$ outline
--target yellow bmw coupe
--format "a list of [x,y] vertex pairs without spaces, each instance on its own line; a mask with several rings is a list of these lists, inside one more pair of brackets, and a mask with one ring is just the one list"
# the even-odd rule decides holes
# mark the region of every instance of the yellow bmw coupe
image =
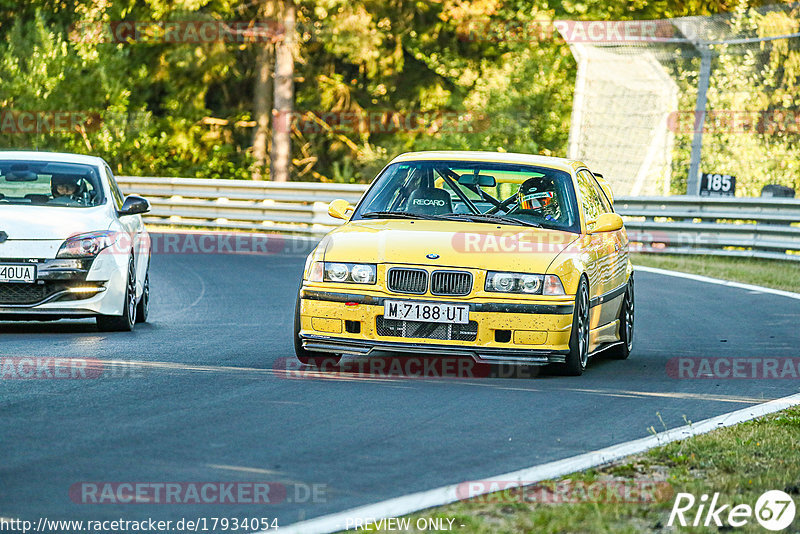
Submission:
[[554,365],[567,375],[582,375],[590,357],[602,351],[622,360],[632,351],[634,319],[634,285],[626,232],[621,217],[614,212],[612,191],[606,181],[578,161],[532,155],[483,152],[423,152],[400,155],[384,167],[355,208],[342,199],[331,202],[328,214],[347,222],[324,237],[307,259],[297,301],[294,330],[296,357],[304,364],[338,363],[342,355],[417,354],[467,357],[488,364]]

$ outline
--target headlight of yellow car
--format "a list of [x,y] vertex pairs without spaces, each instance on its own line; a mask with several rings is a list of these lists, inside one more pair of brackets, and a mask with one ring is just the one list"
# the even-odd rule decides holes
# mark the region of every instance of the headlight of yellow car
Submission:
[[521,294],[542,295],[565,295],[563,286],[557,275],[545,275],[537,274],[489,271],[486,278],[485,289],[488,292],[513,293]]
[[309,276],[310,281],[318,282],[320,281],[342,283],[375,284],[377,269],[375,264],[344,263],[338,262],[313,262],[310,267]]

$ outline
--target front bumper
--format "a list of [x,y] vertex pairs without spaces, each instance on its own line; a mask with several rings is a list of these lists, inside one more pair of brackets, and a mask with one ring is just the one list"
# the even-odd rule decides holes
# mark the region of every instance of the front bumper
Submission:
[[514,349],[490,347],[477,347],[442,345],[434,343],[420,343],[373,341],[321,336],[310,334],[300,334],[305,350],[342,354],[366,356],[382,353],[409,354],[422,352],[433,355],[459,357],[463,356],[472,357],[475,362],[491,364],[512,364],[545,365],[551,363],[564,363],[566,352],[547,350],[525,349]]
[[[303,347],[310,351],[366,356],[388,353],[396,354],[421,353],[445,356],[471,357],[478,363],[540,365],[565,362],[572,322],[573,306],[571,297],[555,300],[474,299],[385,294],[380,292],[360,293],[325,290],[321,288],[304,286],[300,293],[300,337]],[[406,335],[405,328],[402,335],[379,328],[383,322],[384,300],[414,300],[422,302],[444,302],[470,305],[470,321],[474,321],[476,330],[473,339],[444,339]]]
[[107,315],[121,315],[126,288],[127,268],[127,258],[122,255],[103,252],[93,259],[66,260],[52,259],[42,259],[34,260],[1,258],[0,262],[7,263],[33,262],[37,264],[37,281],[33,284],[0,284],[0,318],[5,319],[23,320],[39,318],[88,317],[100,314]]

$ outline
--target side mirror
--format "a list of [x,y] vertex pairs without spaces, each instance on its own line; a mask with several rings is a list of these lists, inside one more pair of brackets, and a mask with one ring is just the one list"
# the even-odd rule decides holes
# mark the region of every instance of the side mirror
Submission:
[[145,213],[150,211],[150,204],[145,198],[135,195],[130,195],[125,198],[122,208],[118,212],[118,214],[123,216],[128,215],[133,215]]
[[348,211],[352,212],[354,209],[346,200],[340,199],[336,199],[331,202],[328,207],[328,213],[331,217],[344,220],[347,220],[349,217],[347,213]]
[[622,229],[624,224],[621,216],[615,213],[604,213],[597,218],[591,233],[613,232]]

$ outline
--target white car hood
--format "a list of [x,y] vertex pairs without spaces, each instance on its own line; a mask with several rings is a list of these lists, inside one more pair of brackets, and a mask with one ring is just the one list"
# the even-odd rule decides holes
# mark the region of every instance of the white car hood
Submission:
[[0,231],[7,233],[8,242],[23,240],[52,240],[63,241],[69,237],[77,234],[108,229],[111,224],[112,220],[107,211],[107,205],[89,208],[37,206],[0,204]]

